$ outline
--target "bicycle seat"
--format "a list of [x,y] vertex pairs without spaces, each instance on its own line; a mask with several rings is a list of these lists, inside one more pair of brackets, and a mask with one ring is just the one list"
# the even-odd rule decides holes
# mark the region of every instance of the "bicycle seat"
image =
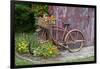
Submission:
[[66,23],[64,25],[65,28],[67,26],[68,27],[72,24]]

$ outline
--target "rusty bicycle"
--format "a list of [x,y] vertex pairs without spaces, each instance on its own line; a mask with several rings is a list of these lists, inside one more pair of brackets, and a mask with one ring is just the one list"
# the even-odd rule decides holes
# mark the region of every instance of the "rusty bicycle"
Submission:
[[[40,29],[38,33],[41,33],[38,35],[42,37],[40,37],[43,41],[43,38],[45,43],[47,40],[51,40],[53,43],[54,44],[59,48],[63,48],[62,47],[69,50],[69,52],[73,52],[80,51],[84,45],[84,41],[85,41],[84,37],[81,31],[77,29],[71,29],[70,26],[71,24],[66,23],[65,25],[64,23],[64,28],[62,28],[54,24],[50,24],[51,22],[49,19],[48,23],[49,21],[49,25],[48,26],[44,26],[42,22],[42,25],[39,25],[39,26],[41,30]],[[45,23],[46,23],[44,20],[42,21]]]

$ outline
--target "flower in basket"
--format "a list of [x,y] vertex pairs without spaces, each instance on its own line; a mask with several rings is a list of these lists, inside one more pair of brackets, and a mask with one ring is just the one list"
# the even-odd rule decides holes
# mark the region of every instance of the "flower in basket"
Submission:
[[48,20],[50,24],[55,24],[56,18],[54,15],[52,15],[48,17]]
[[54,21],[56,21],[56,17],[52,15],[51,18],[51,23],[53,24],[57,23]]
[[51,18],[51,20],[56,20],[56,17],[52,15]]
[[43,15],[44,21],[48,21],[48,18],[46,14]]

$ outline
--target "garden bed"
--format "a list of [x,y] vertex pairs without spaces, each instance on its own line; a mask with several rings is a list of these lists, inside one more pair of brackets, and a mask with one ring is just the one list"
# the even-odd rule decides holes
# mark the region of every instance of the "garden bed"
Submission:
[[[93,49],[94,51],[94,46],[90,46],[88,47],[84,47],[81,51],[73,53],[68,52],[67,50],[65,51],[61,51],[61,55],[57,56],[57,57],[45,59],[41,57],[35,57],[29,54],[27,56],[26,54],[22,55],[17,55],[16,57],[20,58],[18,59],[21,60],[19,59],[24,60],[22,59],[29,61],[31,63],[36,64],[44,64],[57,63],[64,63],[77,62],[81,62],[90,61],[94,61],[94,53]],[[33,63],[33,62],[34,62],[35,63]],[[18,65],[18,64],[17,63],[17,65]]]

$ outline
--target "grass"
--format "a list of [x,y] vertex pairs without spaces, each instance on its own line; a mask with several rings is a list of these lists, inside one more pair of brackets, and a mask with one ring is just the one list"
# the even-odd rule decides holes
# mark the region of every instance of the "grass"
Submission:
[[19,39],[24,38],[26,39],[24,40],[27,40],[29,42],[33,49],[34,48],[38,46],[39,46],[39,45],[37,37],[37,33],[31,33],[33,32],[29,33],[16,33],[15,36],[15,43],[16,47],[19,42]]
[[15,59],[15,65],[17,66],[26,65],[30,65],[34,64],[34,63],[24,59],[19,59],[21,58],[17,57]]

